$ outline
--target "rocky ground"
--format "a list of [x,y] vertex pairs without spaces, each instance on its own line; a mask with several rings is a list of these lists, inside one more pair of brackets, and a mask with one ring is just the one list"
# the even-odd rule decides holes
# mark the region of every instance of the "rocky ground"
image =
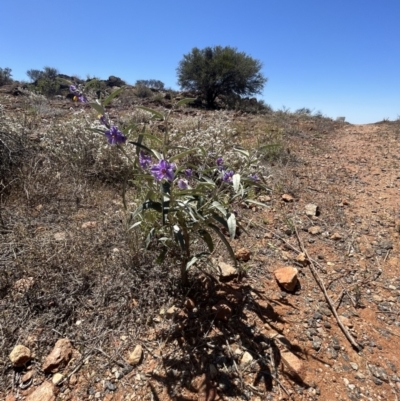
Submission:
[[[225,254],[216,252],[214,262],[221,270],[215,279],[207,275],[193,275],[190,289],[164,296],[160,286],[160,305],[150,300],[147,309],[134,311],[144,306],[139,292],[129,296],[119,287],[106,304],[97,300],[90,272],[86,286],[93,289],[91,297],[78,299],[70,308],[69,317],[45,319],[57,299],[48,299],[45,291],[35,299],[46,299],[41,308],[29,308],[29,298],[15,311],[9,306],[26,298],[37,277],[26,269],[2,289],[0,300],[0,341],[4,349],[2,398],[8,401],[93,400],[121,401],[128,400],[397,400],[400,393],[400,317],[399,247],[400,217],[399,193],[400,183],[400,123],[387,122],[365,125],[337,124],[326,130],[319,130],[314,120],[286,133],[287,157],[285,162],[267,163],[272,191],[260,195],[259,200],[266,206],[242,205],[237,215],[248,234],[243,233],[231,243],[246,272],[245,277],[238,277]],[[108,206],[99,202],[92,208],[63,209],[60,199],[39,201],[22,208],[19,198],[11,193],[2,198],[3,220],[21,223],[29,219],[31,240],[48,230],[57,253],[61,243],[70,247],[77,232],[89,241],[103,233],[111,244],[105,252],[103,244],[92,250],[101,263],[119,267],[124,246],[118,238],[109,235],[119,219],[99,216]],[[60,212],[52,228],[32,224],[49,204],[57,201]],[[105,203],[119,202],[113,190],[92,186],[90,192],[101,191],[106,198]],[[257,117],[237,114],[232,118],[243,124]],[[112,317],[122,310],[130,312],[113,325]],[[9,260],[20,257],[17,248],[13,254],[3,258],[5,269]],[[8,243],[10,232],[3,229],[3,245]],[[115,278],[111,274],[102,278],[104,286]],[[98,324],[106,315],[111,317],[103,325]],[[13,326],[11,313],[15,313],[17,324]],[[149,316],[145,324],[138,318]]]

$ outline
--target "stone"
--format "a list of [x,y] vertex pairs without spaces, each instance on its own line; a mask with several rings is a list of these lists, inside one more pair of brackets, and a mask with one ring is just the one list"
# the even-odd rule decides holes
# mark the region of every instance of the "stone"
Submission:
[[252,355],[248,352],[247,351],[243,353],[240,363],[241,366],[246,366],[252,362],[253,360],[253,359]]
[[5,399],[5,401],[15,401],[17,400],[13,394],[8,394]]
[[57,341],[52,351],[46,358],[42,366],[43,371],[46,373],[55,373],[61,368],[67,365],[67,364],[71,358],[73,351],[73,349],[69,339],[65,338]]
[[302,265],[305,266],[309,264],[309,261],[307,257],[304,253],[300,253],[296,258],[296,261]]
[[227,321],[232,315],[232,310],[228,303],[225,301],[219,301],[217,304],[212,307],[212,310],[215,314],[215,319],[218,320]]
[[294,201],[294,200],[293,196],[292,196],[288,194],[284,194],[283,196],[282,194],[282,200],[285,202],[289,203]]
[[56,385],[64,378],[63,374],[59,373],[56,373],[52,378],[52,382],[55,386]]
[[128,357],[128,363],[133,366],[134,366],[140,363],[141,360],[143,355],[143,349],[141,345],[139,343],[131,353],[130,353]]
[[337,241],[342,239],[343,238],[342,235],[337,232],[336,232],[332,234],[330,238],[331,239]]
[[170,307],[166,312],[166,317],[169,319],[173,317],[179,312],[179,308],[178,308],[174,305]]
[[95,221],[90,221],[83,223],[81,227],[82,229],[95,228],[97,226],[97,222]]
[[309,233],[313,235],[317,235],[321,233],[321,231],[322,231],[320,226],[311,226],[310,228],[309,226],[308,233]]
[[65,240],[66,238],[66,233],[64,232],[58,232],[60,233],[55,233],[54,236],[55,241],[60,242]]
[[296,268],[290,267],[281,267],[274,271],[274,275],[279,285],[283,287],[286,291],[293,291],[295,288],[298,282],[298,276],[297,278],[298,271]]
[[271,201],[271,197],[266,195],[261,195],[263,196],[259,196],[258,200],[263,203],[266,203]]
[[319,213],[319,207],[317,205],[310,203],[305,206],[305,211],[307,216],[311,217],[313,216],[317,216]]
[[31,350],[23,345],[16,345],[11,352],[9,356],[10,359],[13,366],[18,367],[22,366],[30,360],[31,360]]
[[55,401],[56,398],[55,393],[55,388],[53,384],[54,383],[49,382],[45,381],[47,382],[44,382],[37,388],[28,396],[25,399],[25,401]]
[[227,280],[231,279],[238,275],[238,270],[229,264],[223,262],[219,262],[218,265],[220,272],[220,277]]
[[184,302],[184,306],[189,310],[191,310],[195,308],[195,304],[193,300],[191,298],[187,297]]
[[298,375],[300,377],[304,376],[305,371],[303,361],[295,355],[289,351],[284,349],[281,353],[281,357],[284,363],[284,367]]
[[13,286],[14,290],[20,293],[24,293],[32,287],[34,283],[34,279],[33,277],[29,277],[27,278],[23,278],[16,281]]
[[240,261],[246,262],[250,260],[250,257],[251,255],[249,250],[245,248],[240,248],[235,254],[236,259]]

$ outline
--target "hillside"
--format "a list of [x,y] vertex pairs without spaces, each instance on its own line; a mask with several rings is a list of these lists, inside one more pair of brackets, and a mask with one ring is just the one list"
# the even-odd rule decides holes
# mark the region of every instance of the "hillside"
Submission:
[[[8,401],[21,400],[203,400],[397,400],[400,392],[399,362],[400,230],[400,121],[356,126],[307,113],[248,109],[241,111],[209,111],[186,106],[171,112],[171,132],[193,138],[194,144],[238,144],[248,149],[263,149],[259,154],[260,168],[269,188],[256,195],[262,206],[243,202],[236,206],[237,219],[246,230],[229,241],[245,274],[221,274],[216,265],[233,264],[220,242],[215,248],[210,263],[190,270],[190,287],[181,287],[175,258],[170,257],[160,264],[155,263],[155,250],[145,251],[140,232],[127,230],[129,215],[122,200],[123,193],[129,207],[136,204],[140,188],[128,182],[131,171],[124,158],[87,128],[97,117],[89,107],[62,97],[50,100],[7,87],[0,91],[0,395]],[[134,123],[161,137],[165,131],[165,124],[151,121],[148,113],[135,106],[144,105],[164,112],[185,95],[156,92],[144,100],[130,91],[113,101],[107,112],[121,127]],[[279,286],[275,272],[283,267],[298,278]],[[18,344],[23,346],[15,356],[8,358]],[[52,348],[60,346],[58,355]]]

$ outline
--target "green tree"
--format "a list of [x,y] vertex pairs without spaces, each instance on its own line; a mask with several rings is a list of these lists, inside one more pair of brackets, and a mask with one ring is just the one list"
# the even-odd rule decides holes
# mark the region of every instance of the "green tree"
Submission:
[[203,49],[193,48],[191,52],[183,56],[177,69],[178,79],[178,83],[182,89],[198,91],[204,96],[208,106],[214,106],[216,98],[220,95],[232,96],[230,95],[248,96],[261,93],[262,90],[267,80],[260,71],[262,67],[262,63],[252,58],[243,52],[239,52],[236,48],[216,46]]

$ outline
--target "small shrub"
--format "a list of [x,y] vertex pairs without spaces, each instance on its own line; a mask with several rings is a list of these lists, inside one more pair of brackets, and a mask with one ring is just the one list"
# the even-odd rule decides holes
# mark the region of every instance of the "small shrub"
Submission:
[[151,89],[143,85],[137,85],[135,89],[135,95],[140,98],[149,98],[153,97],[153,93]]

